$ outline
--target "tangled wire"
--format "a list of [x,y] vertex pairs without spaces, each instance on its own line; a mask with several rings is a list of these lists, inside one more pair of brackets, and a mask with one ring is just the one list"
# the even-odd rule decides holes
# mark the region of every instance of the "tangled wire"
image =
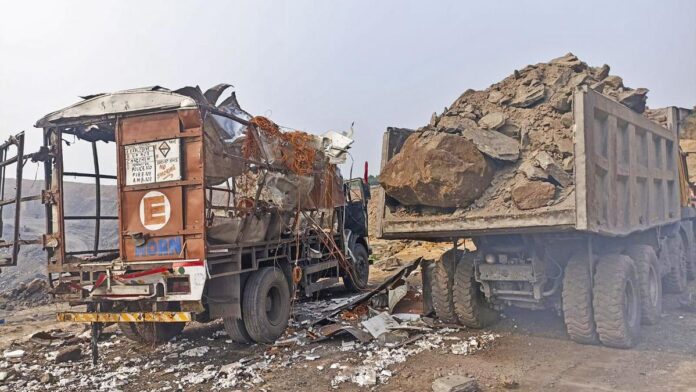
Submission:
[[[266,140],[277,140],[279,143],[279,147],[274,153],[278,155],[279,161],[293,173],[304,176],[313,174],[316,155],[318,151],[311,145],[313,138],[308,134],[300,131],[286,132],[281,132],[278,126],[267,118],[260,116],[251,118],[250,122]],[[258,160],[264,158],[259,144],[264,142],[250,135],[248,130],[246,139],[243,148],[243,153],[245,158]]]

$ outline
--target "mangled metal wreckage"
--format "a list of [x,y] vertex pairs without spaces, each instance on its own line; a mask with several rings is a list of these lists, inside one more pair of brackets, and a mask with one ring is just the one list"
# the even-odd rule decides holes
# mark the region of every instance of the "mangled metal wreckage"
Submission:
[[[264,117],[253,117],[240,108],[234,93],[216,105],[222,93],[230,86],[222,84],[203,92],[199,88],[187,87],[173,91],[159,87],[145,88],[91,96],[67,108],[48,114],[35,124],[44,131],[44,146],[37,153],[26,155],[18,166],[19,179],[24,160],[44,161],[45,186],[40,197],[46,208],[46,235],[34,241],[17,238],[2,245],[15,251],[20,245],[40,242],[48,254],[48,271],[56,299],[88,305],[88,312],[59,313],[59,320],[91,322],[96,330],[105,322],[117,322],[128,337],[149,342],[168,340],[182,330],[186,321],[223,318],[228,334],[238,342],[272,342],[280,336],[287,325],[291,297],[299,290],[307,296],[342,279],[350,290],[365,288],[368,275],[368,254],[366,210],[367,188],[361,179],[344,182],[336,165],[342,162],[353,139],[334,131],[321,136],[283,129]],[[64,209],[64,177],[91,178],[95,189],[94,215],[67,215]],[[63,162],[67,152],[66,134],[92,144],[94,173],[63,171]],[[78,220],[94,222],[94,247],[86,250],[72,250],[66,238],[65,222]],[[101,173],[96,144],[115,142],[117,175]],[[101,205],[103,181],[116,181],[117,215],[106,216]],[[104,247],[112,239],[100,238],[100,224],[118,221],[117,246]],[[18,204],[38,197],[21,195],[21,180],[15,198],[6,202]],[[24,150],[22,133],[11,143]],[[7,265],[16,264],[16,250]]]

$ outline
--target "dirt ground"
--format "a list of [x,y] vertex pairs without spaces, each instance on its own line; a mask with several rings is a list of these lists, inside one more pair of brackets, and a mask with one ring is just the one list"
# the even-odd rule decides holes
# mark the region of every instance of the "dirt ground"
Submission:
[[[61,386],[60,381],[38,382],[44,371],[55,373],[57,368],[44,366],[45,349],[32,344],[28,336],[38,331],[47,331],[60,327],[61,331],[81,337],[84,355],[80,361],[61,365],[67,375],[76,380],[64,386],[76,391],[95,390],[94,385],[79,385],[79,378],[98,378],[102,374],[124,373],[124,377],[112,377],[115,381],[102,382],[100,389],[128,391],[171,390],[201,391],[216,390],[303,391],[357,391],[364,390],[387,391],[430,391],[433,380],[443,375],[456,374],[468,375],[476,379],[484,391],[516,389],[522,391],[696,391],[696,314],[681,310],[675,296],[666,296],[662,321],[658,326],[644,327],[642,342],[633,350],[624,350],[574,344],[567,339],[561,318],[552,312],[507,310],[504,319],[488,331],[501,335],[487,347],[471,355],[456,355],[445,349],[425,350],[389,367],[391,376],[382,383],[369,387],[361,387],[351,382],[343,382],[332,388],[332,381],[340,371],[334,364],[359,364],[363,357],[354,350],[341,350],[343,342],[350,339],[336,339],[295,348],[276,348],[278,357],[290,357],[293,350],[309,359],[280,361],[258,371],[262,380],[249,387],[240,386],[227,388],[216,385],[214,377],[196,384],[177,384],[177,379],[206,374],[210,370],[242,359],[274,354],[268,347],[236,345],[227,339],[220,322],[190,325],[176,342],[156,347],[133,343],[124,338],[113,325],[107,329],[100,345],[101,355],[99,366],[93,367],[87,355],[88,340],[81,324],[54,324],[52,314],[61,307],[53,305],[24,310],[11,314],[6,325],[0,327],[0,351],[22,348],[28,352],[20,361],[28,365],[15,375],[27,380],[27,390],[55,390]],[[465,338],[480,331],[461,330],[452,334],[452,339]],[[183,351],[202,347],[208,348],[199,355],[186,355]],[[374,269],[371,280],[380,280],[386,273]],[[0,385],[0,390],[24,390],[10,384]],[[341,296],[341,290],[332,290],[327,295]],[[10,372],[18,366],[4,363]]]

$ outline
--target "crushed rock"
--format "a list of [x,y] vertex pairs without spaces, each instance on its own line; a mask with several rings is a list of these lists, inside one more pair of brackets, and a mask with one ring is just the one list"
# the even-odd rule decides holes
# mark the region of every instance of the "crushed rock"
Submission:
[[[482,91],[467,90],[443,113],[433,115],[429,124],[421,128],[407,139],[406,143],[428,133],[439,132],[466,137],[470,135],[500,135],[514,140],[519,146],[519,160],[506,143],[497,143],[498,136],[485,138],[477,136],[478,143],[485,143],[478,148],[496,170],[492,180],[479,181],[477,188],[484,183],[486,188],[473,201],[469,198],[460,200],[455,195],[448,200],[436,196],[434,203],[428,200],[439,191],[422,186],[435,178],[442,189],[455,189],[451,173],[465,168],[468,157],[449,158],[448,163],[440,165],[438,161],[418,161],[419,157],[430,156],[423,150],[418,157],[411,154],[398,154],[389,161],[380,175],[380,183],[389,196],[397,199],[401,205],[393,212],[426,215],[452,212],[444,208],[459,208],[455,213],[464,214],[470,212],[517,212],[523,209],[513,201],[511,193],[517,187],[527,183],[527,178],[521,173],[529,170],[529,161],[542,151],[545,155],[547,167],[539,170],[547,171],[549,167],[556,172],[537,179],[554,187],[554,193],[546,189],[544,195],[548,200],[527,207],[533,209],[557,205],[574,190],[573,175],[572,99],[574,90],[583,85],[595,90],[640,113],[644,112],[648,89],[632,89],[625,86],[621,77],[609,74],[610,66],[591,67],[572,54],[572,52],[548,62],[526,66]],[[423,166],[429,168],[406,174],[398,169],[403,165],[414,167]],[[452,171],[451,162],[463,162]],[[427,188],[430,195],[418,193]],[[416,187],[409,188],[410,184],[419,184],[420,188]]]

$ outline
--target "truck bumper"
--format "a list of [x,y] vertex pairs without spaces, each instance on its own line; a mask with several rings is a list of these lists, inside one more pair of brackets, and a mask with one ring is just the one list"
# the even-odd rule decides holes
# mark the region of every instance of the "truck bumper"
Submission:
[[80,323],[103,322],[115,323],[122,322],[187,322],[193,319],[191,312],[174,312],[160,311],[158,312],[123,312],[117,313],[95,312],[61,312],[57,314],[57,321],[62,322],[76,322]]

